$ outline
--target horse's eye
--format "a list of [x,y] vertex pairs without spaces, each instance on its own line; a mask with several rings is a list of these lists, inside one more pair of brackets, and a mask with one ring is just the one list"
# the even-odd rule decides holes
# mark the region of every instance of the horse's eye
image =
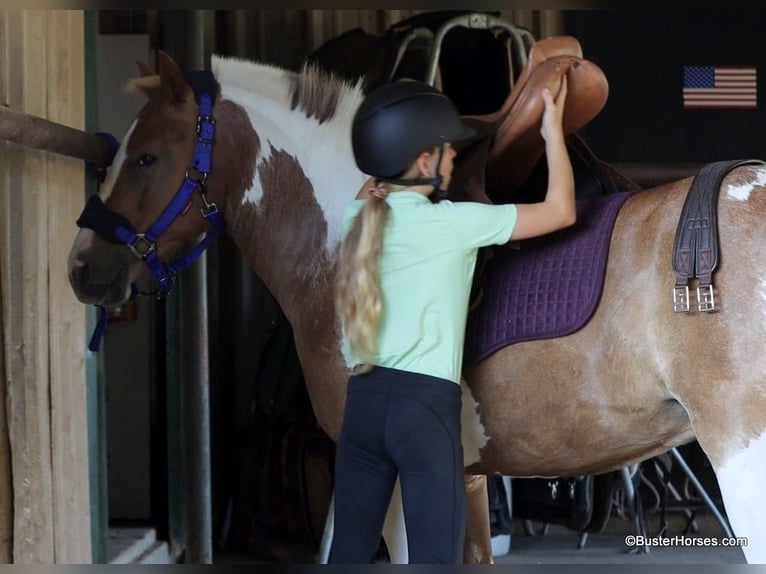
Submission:
[[136,164],[140,167],[147,167],[151,165],[155,162],[157,158],[150,154],[142,154],[138,159]]

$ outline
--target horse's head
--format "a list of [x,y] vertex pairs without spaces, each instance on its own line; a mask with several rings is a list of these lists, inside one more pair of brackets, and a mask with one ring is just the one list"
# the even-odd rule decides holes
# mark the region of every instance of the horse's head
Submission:
[[191,87],[175,62],[164,52],[159,53],[159,74],[139,63],[141,76],[130,81],[129,88],[144,94],[148,100],[139,112],[121,143],[97,195],[90,199],[77,224],[81,227],[70,251],[68,266],[70,283],[78,299],[84,303],[112,306],[126,301],[131,293],[131,285],[149,268],[155,276],[168,270],[163,263],[188,241],[198,237],[209,226],[201,210],[206,207],[204,183],[209,167],[212,142],[204,143],[206,131],[214,129],[214,122],[200,119],[203,115]]

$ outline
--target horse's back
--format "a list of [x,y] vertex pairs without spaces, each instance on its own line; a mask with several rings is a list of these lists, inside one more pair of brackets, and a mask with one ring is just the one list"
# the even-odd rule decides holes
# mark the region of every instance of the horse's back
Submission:
[[758,349],[766,335],[766,276],[759,246],[766,245],[766,169],[743,165],[725,176],[718,199],[719,263],[713,279],[719,311],[679,313],[673,311],[674,271],[672,265],[672,251],[680,214],[693,177],[634,193],[623,205],[615,223],[601,297],[595,313],[584,327],[568,336],[520,343],[502,348],[466,371],[467,381],[480,405],[480,415],[489,439],[480,463],[471,468],[524,476],[532,474],[564,475],[607,471],[643,459],[689,441],[701,432],[723,432],[728,421],[716,426],[714,416],[727,385],[742,398],[728,401],[729,408],[748,408],[744,401],[753,399],[753,393],[740,391],[744,384],[754,385],[757,407],[766,414],[766,389],[760,375],[766,373],[766,366]]

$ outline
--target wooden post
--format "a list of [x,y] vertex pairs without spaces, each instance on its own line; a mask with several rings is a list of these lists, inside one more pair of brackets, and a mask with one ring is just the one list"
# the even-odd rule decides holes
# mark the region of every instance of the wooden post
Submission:
[[[3,364],[13,492],[12,563],[91,563],[85,379],[85,309],[75,298],[66,280],[66,260],[76,229],[74,223],[82,207],[84,176],[82,162],[1,142],[5,162],[0,164],[0,213],[3,223],[0,238],[0,287],[4,360]],[[83,11],[2,11],[0,40],[6,55],[2,69],[4,99],[11,108],[82,129],[84,118]]]
[[[7,564],[11,562],[12,557],[13,513],[13,490],[12,485],[9,432],[5,400],[0,400],[0,562]],[[3,326],[3,321],[0,321],[0,376],[0,392],[3,397],[7,396],[5,353],[5,342]],[[7,187],[8,179],[3,175],[7,173],[7,152],[4,144],[0,141],[0,189],[0,198],[5,199],[2,190]],[[0,62],[6,62],[6,19],[4,11],[0,11]],[[4,75],[0,69],[0,100],[7,101],[7,83]],[[0,303],[3,299],[5,267],[0,263]],[[0,207],[0,220],[5,221],[5,214]]]
[[[82,162],[61,156],[52,155],[47,158],[48,166],[48,227],[47,250],[49,325],[45,334],[50,340],[49,359],[51,414],[54,542],[56,563],[82,563],[91,561],[90,507],[85,366],[85,308],[75,297],[68,282],[67,269],[68,251],[78,230],[75,223],[83,206],[85,175]],[[80,128],[85,127],[84,32],[84,15],[82,11],[61,10],[47,12],[48,41],[47,46],[47,98],[48,118],[59,123]]]

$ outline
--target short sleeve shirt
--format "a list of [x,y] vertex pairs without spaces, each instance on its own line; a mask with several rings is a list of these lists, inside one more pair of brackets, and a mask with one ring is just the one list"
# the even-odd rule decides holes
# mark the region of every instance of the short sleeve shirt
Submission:
[[[482,246],[507,243],[518,220],[516,206],[512,204],[495,205],[471,202],[453,202],[446,200],[434,203],[420,193],[405,190],[390,193],[385,200],[390,208],[384,231],[380,270],[383,310],[379,338],[379,348],[375,364],[397,369],[426,374],[459,383],[460,379],[468,304],[478,250]],[[343,227],[345,236],[366,200],[353,200],[343,211]],[[354,362],[348,346],[344,341],[344,354]]]

